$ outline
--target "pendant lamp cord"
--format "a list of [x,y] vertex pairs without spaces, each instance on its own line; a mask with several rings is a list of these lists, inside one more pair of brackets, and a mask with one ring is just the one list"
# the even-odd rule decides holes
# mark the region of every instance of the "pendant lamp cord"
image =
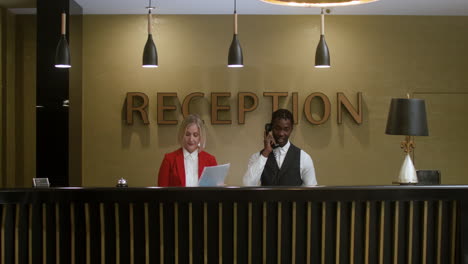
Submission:
[[324,22],[325,24],[324,19],[324,8],[322,8],[321,11],[321,35],[324,35],[325,33],[325,29]]
[[61,16],[61,35],[66,35],[66,11],[65,4],[64,2],[62,11]]
[[61,35],[66,35],[66,15],[65,10],[61,15]]
[[236,0],[234,0],[234,34],[237,35],[237,17],[236,4]]
[[148,34],[152,34],[152,23],[151,8],[152,10],[151,4],[151,0],[149,0],[148,13]]

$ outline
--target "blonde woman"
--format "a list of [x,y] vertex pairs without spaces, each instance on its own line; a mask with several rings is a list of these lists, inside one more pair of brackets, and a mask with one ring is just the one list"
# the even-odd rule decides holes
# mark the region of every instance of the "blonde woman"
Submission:
[[166,187],[173,186],[185,187],[186,186],[198,186],[198,180],[205,166],[214,166],[218,164],[215,157],[204,151],[206,140],[205,128],[203,122],[198,115],[188,115],[182,123],[179,129],[178,139],[181,147],[173,152],[165,154],[165,156],[160,167],[158,178],[158,186]]

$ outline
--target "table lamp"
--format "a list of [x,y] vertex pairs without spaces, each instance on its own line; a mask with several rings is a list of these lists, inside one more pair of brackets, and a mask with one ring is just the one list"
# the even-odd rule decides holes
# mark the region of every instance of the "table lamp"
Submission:
[[398,182],[400,184],[414,184],[418,182],[417,178],[416,171],[410,157],[411,151],[416,147],[411,137],[414,136],[428,136],[428,130],[425,105],[425,101],[421,99],[392,98],[388,117],[387,124],[385,133],[391,135],[404,135],[406,140],[401,143],[401,147],[406,154],[404,161],[399,173]]

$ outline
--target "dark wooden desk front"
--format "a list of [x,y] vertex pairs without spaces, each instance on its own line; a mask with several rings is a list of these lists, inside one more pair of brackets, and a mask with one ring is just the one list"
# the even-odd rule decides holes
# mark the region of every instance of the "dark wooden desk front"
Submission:
[[468,186],[377,186],[293,188],[63,188],[37,189],[0,189],[0,216],[1,222],[0,263],[73,263],[145,263],[317,263],[468,263]]

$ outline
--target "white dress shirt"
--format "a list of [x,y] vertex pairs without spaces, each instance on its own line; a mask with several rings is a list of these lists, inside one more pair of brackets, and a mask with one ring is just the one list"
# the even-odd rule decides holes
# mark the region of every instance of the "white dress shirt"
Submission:
[[191,186],[198,186],[198,150],[194,151],[190,153],[184,148],[183,147],[185,173],[186,185],[184,185],[188,187]]
[[[243,178],[243,184],[246,186],[256,186],[260,185],[261,176],[268,158],[263,156],[260,152],[257,152],[252,155],[249,161],[247,170]],[[303,182],[303,186],[312,186],[317,184],[313,162],[309,154],[301,149],[300,160],[300,175]],[[280,169],[290,146],[289,140],[285,146],[273,149],[273,152],[277,163]]]

